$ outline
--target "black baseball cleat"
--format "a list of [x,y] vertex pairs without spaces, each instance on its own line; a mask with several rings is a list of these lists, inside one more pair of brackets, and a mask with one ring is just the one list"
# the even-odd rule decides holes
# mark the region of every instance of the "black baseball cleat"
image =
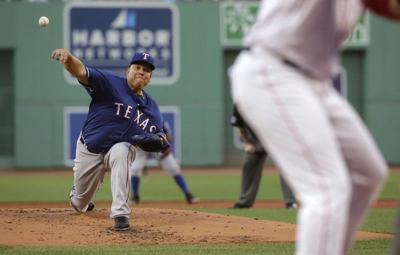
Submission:
[[188,193],[185,196],[186,200],[188,204],[194,204],[199,202],[200,200],[200,199],[194,196],[192,195],[194,194]]
[[251,207],[252,206],[244,205],[239,203],[235,203],[231,208],[232,209],[246,209]]
[[136,205],[138,205],[140,203],[140,199],[139,195],[133,195],[131,198],[131,203],[132,203]]
[[88,206],[86,210],[87,212],[92,211],[94,210],[95,206],[96,205],[92,202],[89,202]]
[[116,216],[114,219],[114,225],[113,229],[116,231],[124,231],[128,230],[130,225],[129,224],[129,219],[127,217],[123,216]]

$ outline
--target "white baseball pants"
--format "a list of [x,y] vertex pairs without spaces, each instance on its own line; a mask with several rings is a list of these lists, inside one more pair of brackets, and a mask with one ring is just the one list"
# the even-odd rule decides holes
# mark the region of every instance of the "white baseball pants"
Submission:
[[130,167],[130,171],[132,176],[133,176],[141,177],[143,174],[143,170],[146,165],[148,158],[150,154],[154,154],[161,167],[168,175],[173,176],[178,175],[182,173],[181,169],[176,159],[172,153],[169,153],[169,154],[165,156],[161,153],[153,153],[144,151],[140,148],[136,148],[136,157],[134,161],[132,163]]

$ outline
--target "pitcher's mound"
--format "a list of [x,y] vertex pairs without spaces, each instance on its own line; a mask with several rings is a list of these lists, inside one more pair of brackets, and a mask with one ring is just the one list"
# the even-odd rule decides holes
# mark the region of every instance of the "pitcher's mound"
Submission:
[[[131,216],[131,227],[128,231],[116,232],[112,230],[113,220],[109,218],[109,209],[97,209],[93,212],[82,214],[75,213],[72,209],[45,209],[0,209],[0,245],[36,245],[40,246],[81,245],[148,244],[174,244],[219,243],[241,243],[294,242],[295,234],[295,225],[285,223],[234,216],[230,216],[183,210],[148,208],[135,208]],[[358,234],[358,239],[368,239],[391,238],[391,235],[363,232]]]

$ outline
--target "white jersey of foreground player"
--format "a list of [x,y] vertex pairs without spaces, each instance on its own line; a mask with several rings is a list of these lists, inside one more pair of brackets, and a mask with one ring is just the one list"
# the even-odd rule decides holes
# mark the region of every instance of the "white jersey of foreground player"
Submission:
[[383,158],[366,127],[348,102],[340,96],[331,84],[331,76],[337,71],[339,64],[339,48],[349,34],[358,17],[362,12],[361,2],[357,0],[266,0],[261,2],[259,13],[256,24],[247,37],[246,42],[249,49],[241,53],[230,70],[233,99],[244,119],[254,131],[279,167],[285,179],[294,191],[301,205],[298,216],[296,255],[340,255],[347,254],[355,234],[361,223],[370,205],[382,186],[387,175],[387,167]]
[[305,1],[293,0],[271,0],[261,2],[256,23],[250,31],[248,35],[245,39],[245,45],[251,47],[259,47],[274,53],[285,59],[289,60],[297,65],[317,78],[326,78],[331,77],[339,71],[339,62],[337,50],[343,43],[350,33],[359,16],[363,12],[363,7],[360,0],[309,0]]

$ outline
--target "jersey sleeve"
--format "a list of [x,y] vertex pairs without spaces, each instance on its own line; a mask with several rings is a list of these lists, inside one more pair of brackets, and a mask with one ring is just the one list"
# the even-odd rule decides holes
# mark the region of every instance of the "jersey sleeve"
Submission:
[[108,84],[107,74],[99,69],[90,67],[86,67],[88,80],[89,80],[89,85],[85,87],[88,92],[90,95],[102,93],[106,93],[110,87]]

